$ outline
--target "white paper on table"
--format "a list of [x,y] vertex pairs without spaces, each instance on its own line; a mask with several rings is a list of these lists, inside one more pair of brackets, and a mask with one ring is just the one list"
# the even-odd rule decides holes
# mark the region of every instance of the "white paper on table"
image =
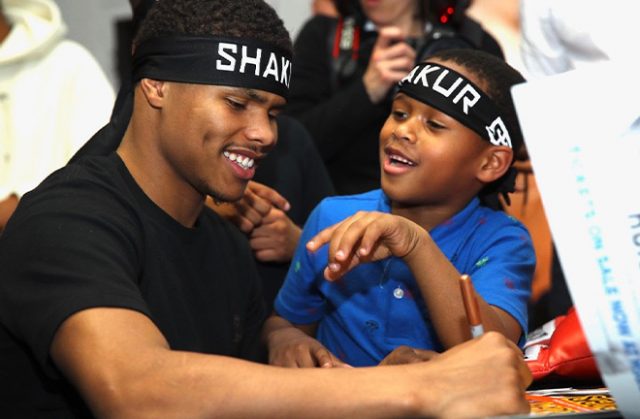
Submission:
[[612,62],[531,81],[513,88],[514,99],[544,207],[568,287],[591,349],[605,381],[625,418],[640,418],[640,188],[635,187],[640,175],[640,79],[633,68],[618,68]]

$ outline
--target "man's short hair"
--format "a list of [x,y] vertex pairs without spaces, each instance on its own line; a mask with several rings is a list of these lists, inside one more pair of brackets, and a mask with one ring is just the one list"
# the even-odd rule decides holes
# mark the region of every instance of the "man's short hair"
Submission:
[[258,40],[272,44],[290,53],[292,49],[291,38],[282,21],[272,7],[262,0],[159,0],[150,10],[147,16],[142,22],[139,30],[134,40],[134,45],[138,45],[146,40],[166,36],[177,35],[206,36],[210,35],[232,37]]

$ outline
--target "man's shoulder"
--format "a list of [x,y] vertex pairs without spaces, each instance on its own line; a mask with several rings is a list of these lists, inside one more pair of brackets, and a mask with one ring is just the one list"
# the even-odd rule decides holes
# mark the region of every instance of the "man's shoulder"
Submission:
[[113,157],[98,156],[88,158],[84,158],[75,163],[67,165],[53,172],[35,188],[23,196],[19,209],[23,211],[30,210],[40,212],[60,211],[66,209],[73,212],[88,210],[109,212],[115,203],[123,198],[124,182],[119,174],[117,163]]

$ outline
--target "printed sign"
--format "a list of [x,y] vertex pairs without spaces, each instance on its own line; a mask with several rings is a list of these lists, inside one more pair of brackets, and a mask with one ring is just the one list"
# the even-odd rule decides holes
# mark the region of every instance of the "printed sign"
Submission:
[[632,71],[608,63],[536,80],[513,88],[514,98],[545,211],[569,289],[588,341],[604,380],[615,399],[620,410],[626,418],[640,418],[640,188],[636,187],[640,165],[640,81]]

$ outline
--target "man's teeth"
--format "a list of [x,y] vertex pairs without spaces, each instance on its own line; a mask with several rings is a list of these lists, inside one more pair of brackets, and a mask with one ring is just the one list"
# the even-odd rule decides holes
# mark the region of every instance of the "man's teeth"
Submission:
[[415,163],[407,159],[397,155],[390,155],[389,158],[393,161],[402,163],[408,165],[413,166],[416,164]]
[[254,161],[254,160],[246,156],[242,156],[242,155],[226,151],[222,154],[231,161],[242,167],[244,169],[248,169],[253,167],[255,162]]

